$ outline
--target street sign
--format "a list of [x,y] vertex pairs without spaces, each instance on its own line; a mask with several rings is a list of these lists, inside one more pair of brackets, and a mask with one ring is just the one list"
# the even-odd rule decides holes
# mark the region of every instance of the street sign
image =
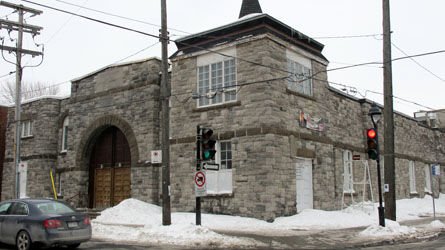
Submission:
[[208,170],[219,170],[219,164],[215,163],[210,163],[204,162],[203,165],[203,169]]
[[195,196],[198,197],[206,196],[207,191],[206,188],[206,177],[205,172],[201,171],[197,171],[195,174],[194,178],[195,186]]
[[160,150],[152,150],[151,153],[151,163],[154,164],[158,164],[162,163],[162,151]]

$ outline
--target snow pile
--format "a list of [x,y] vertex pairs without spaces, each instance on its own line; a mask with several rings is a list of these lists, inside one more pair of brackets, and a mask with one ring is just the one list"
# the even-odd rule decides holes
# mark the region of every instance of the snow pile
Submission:
[[[348,207],[342,211],[326,211],[310,209],[305,210],[296,215],[292,216],[277,218],[272,224],[261,220],[236,216],[202,214],[202,226],[195,226],[195,213],[172,213],[172,226],[162,226],[162,211],[161,207],[153,205],[134,199],[126,199],[116,206],[105,210],[93,222],[93,238],[117,241],[137,242],[143,244],[159,244],[230,248],[235,247],[264,247],[263,243],[242,237],[231,237],[216,233],[215,231],[230,231],[247,232],[265,235],[294,235],[299,230],[320,230],[362,227],[368,227],[359,235],[363,237],[394,237],[403,236],[410,237],[417,232],[415,228],[403,226],[394,221],[386,220],[386,227],[378,227],[378,204],[365,204]],[[432,198],[428,196],[424,198],[397,200],[397,215],[398,221],[417,219],[427,216],[432,217]],[[441,195],[436,201],[436,214],[445,214],[445,195]],[[429,227],[441,229],[445,228],[444,224],[439,221],[434,221]]]
[[[105,210],[97,218],[92,221],[93,225],[93,237],[97,239],[125,242],[137,242],[143,244],[187,245],[188,246],[215,246],[227,248],[238,246],[251,246],[259,247],[263,246],[261,243],[245,238],[230,237],[215,233],[208,228],[194,225],[195,215],[191,213],[172,213],[172,225],[168,226],[162,226],[162,209],[158,206],[153,205],[134,199],[126,199],[116,206]],[[213,222],[213,215],[203,215],[202,220],[205,221]],[[235,217],[229,217],[232,219],[231,223],[240,223]],[[223,224],[220,218],[219,225]]]
[[438,229],[445,229],[445,224],[438,220],[436,220],[432,221],[429,225],[430,227]]
[[116,206],[105,210],[101,212],[101,215],[96,218],[96,222],[99,222],[103,224],[114,224],[137,225],[161,225],[161,221],[158,217],[162,215],[162,209],[158,206],[150,204],[140,201],[136,199],[131,198],[121,202]]
[[402,226],[397,222],[389,220],[385,220],[385,227],[383,227],[379,225],[372,225],[367,228],[363,231],[359,233],[360,236],[367,237],[375,237],[396,236],[411,235],[417,232],[418,231],[414,228],[405,226]]
[[[421,217],[428,217],[433,216],[433,204],[432,197],[427,195],[423,198],[417,198],[409,199],[397,200],[397,219],[400,221],[417,219]],[[436,215],[445,215],[445,194],[440,194],[439,198],[435,199]]]

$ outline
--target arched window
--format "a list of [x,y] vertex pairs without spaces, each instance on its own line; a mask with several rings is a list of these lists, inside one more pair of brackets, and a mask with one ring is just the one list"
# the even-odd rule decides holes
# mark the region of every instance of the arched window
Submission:
[[62,128],[62,152],[66,152],[68,148],[68,133],[69,121],[69,117],[67,116],[64,120]]

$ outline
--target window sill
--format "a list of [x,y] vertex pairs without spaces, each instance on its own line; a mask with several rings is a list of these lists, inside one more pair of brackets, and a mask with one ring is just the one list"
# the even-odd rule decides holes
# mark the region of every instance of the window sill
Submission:
[[34,138],[34,136],[32,135],[28,136],[22,136],[21,139],[25,140]]
[[312,96],[311,96],[304,94],[298,92],[290,89],[288,88],[286,88],[286,93],[289,94],[301,97],[314,101],[316,101],[316,99]]
[[62,152],[61,150],[59,154],[62,155],[66,155],[67,154],[67,150],[62,150]]
[[191,111],[194,112],[203,112],[211,110],[223,109],[237,106],[241,106],[241,101],[234,101],[236,102],[231,102],[223,103],[211,106],[207,106],[195,108]]

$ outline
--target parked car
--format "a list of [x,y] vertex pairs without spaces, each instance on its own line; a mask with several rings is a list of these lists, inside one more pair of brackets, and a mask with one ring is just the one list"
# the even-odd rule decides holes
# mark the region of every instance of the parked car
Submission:
[[64,202],[48,199],[17,199],[0,202],[0,242],[17,246],[17,250],[30,250],[34,245],[50,246],[65,245],[71,248],[76,248],[83,242],[88,241],[91,237],[92,231],[89,216],[79,212]]

